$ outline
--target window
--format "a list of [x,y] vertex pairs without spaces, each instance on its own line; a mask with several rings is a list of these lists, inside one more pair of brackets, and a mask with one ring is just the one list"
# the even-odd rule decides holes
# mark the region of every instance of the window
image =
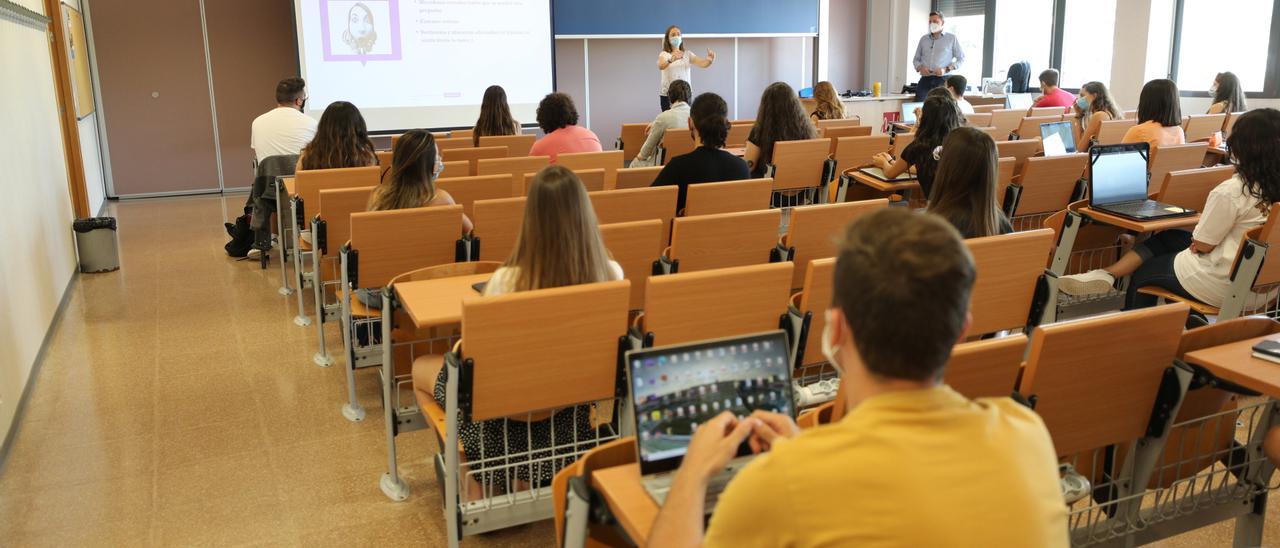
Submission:
[[1111,73],[1116,11],[1116,0],[1069,0],[1065,1],[1061,62],[1061,87],[1075,89],[1090,81],[1099,81],[1109,86]]
[[1176,57],[1176,82],[1181,90],[1204,91],[1211,85],[1217,73],[1227,71],[1235,73],[1240,79],[1246,92],[1264,92],[1269,63],[1268,56],[1272,33],[1272,15],[1276,0],[1235,0],[1231,2],[1216,0],[1183,0]]
[[1050,67],[1051,48],[1054,29],[1054,0],[996,1],[994,28],[994,50],[992,72],[996,79],[1005,79],[1009,67],[1015,62],[1026,61],[1030,63],[1030,87],[1038,87],[1037,77],[1040,72]]
[[935,9],[944,15],[946,32],[956,35],[967,58],[957,72],[966,78],[971,89],[977,92],[980,88],[984,70],[983,64],[985,47],[986,17],[984,0],[939,0]]

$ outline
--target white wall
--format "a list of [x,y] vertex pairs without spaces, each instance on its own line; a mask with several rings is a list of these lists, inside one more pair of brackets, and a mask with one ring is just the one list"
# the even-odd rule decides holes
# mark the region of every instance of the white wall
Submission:
[[[4,74],[5,84],[0,86],[0,153],[0,166],[5,166],[0,178],[0,231],[5,240],[5,257],[0,263],[0,349],[0,438],[10,430],[18,402],[68,283],[77,268],[70,225],[72,216],[53,76],[46,33],[0,19],[0,74]],[[19,2],[36,12],[44,13],[39,0]]]

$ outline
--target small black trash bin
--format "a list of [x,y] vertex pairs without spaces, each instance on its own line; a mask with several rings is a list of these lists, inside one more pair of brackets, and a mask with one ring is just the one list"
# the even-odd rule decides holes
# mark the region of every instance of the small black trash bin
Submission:
[[119,262],[116,217],[96,217],[77,220],[73,222],[81,272],[89,273],[108,272],[120,269]]

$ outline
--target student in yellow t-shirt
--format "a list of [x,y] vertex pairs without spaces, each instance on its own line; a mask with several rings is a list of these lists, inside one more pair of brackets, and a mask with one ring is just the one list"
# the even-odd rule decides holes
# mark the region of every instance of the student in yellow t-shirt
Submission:
[[[841,381],[848,396],[848,413],[840,422],[801,432],[788,416],[759,412],[741,421],[726,412],[702,425],[692,439],[671,490],[648,538],[649,546],[816,546],[1068,546],[1067,511],[1061,494],[1054,447],[1042,420],[1031,410],[1007,398],[968,399],[939,382],[953,347],[971,322],[968,305],[975,272],[973,261],[956,230],[942,220],[892,207],[857,219],[847,230],[838,252],[832,305],[823,337],[823,353],[842,371]],[[739,472],[722,494],[704,537],[703,514],[706,482],[730,460],[744,439],[757,451],[768,449]]]

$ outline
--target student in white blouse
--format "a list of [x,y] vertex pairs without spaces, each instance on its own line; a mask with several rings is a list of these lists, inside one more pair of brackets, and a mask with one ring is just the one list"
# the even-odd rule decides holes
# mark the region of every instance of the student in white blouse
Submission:
[[654,166],[658,164],[657,149],[663,139],[666,130],[674,128],[679,129],[689,127],[691,88],[688,83],[683,80],[674,80],[668,88],[668,97],[671,102],[671,108],[659,114],[650,125],[646,139],[636,157],[629,167],[639,167]]
[[663,39],[663,48],[658,57],[657,66],[661,74],[659,93],[661,109],[666,112],[671,106],[671,102],[668,96],[668,89],[671,83],[677,80],[682,80],[687,83],[691,83],[691,64],[704,68],[710,67],[716,56],[712,50],[708,49],[705,57],[699,57],[691,52],[686,53],[680,28],[673,25],[667,29]]

